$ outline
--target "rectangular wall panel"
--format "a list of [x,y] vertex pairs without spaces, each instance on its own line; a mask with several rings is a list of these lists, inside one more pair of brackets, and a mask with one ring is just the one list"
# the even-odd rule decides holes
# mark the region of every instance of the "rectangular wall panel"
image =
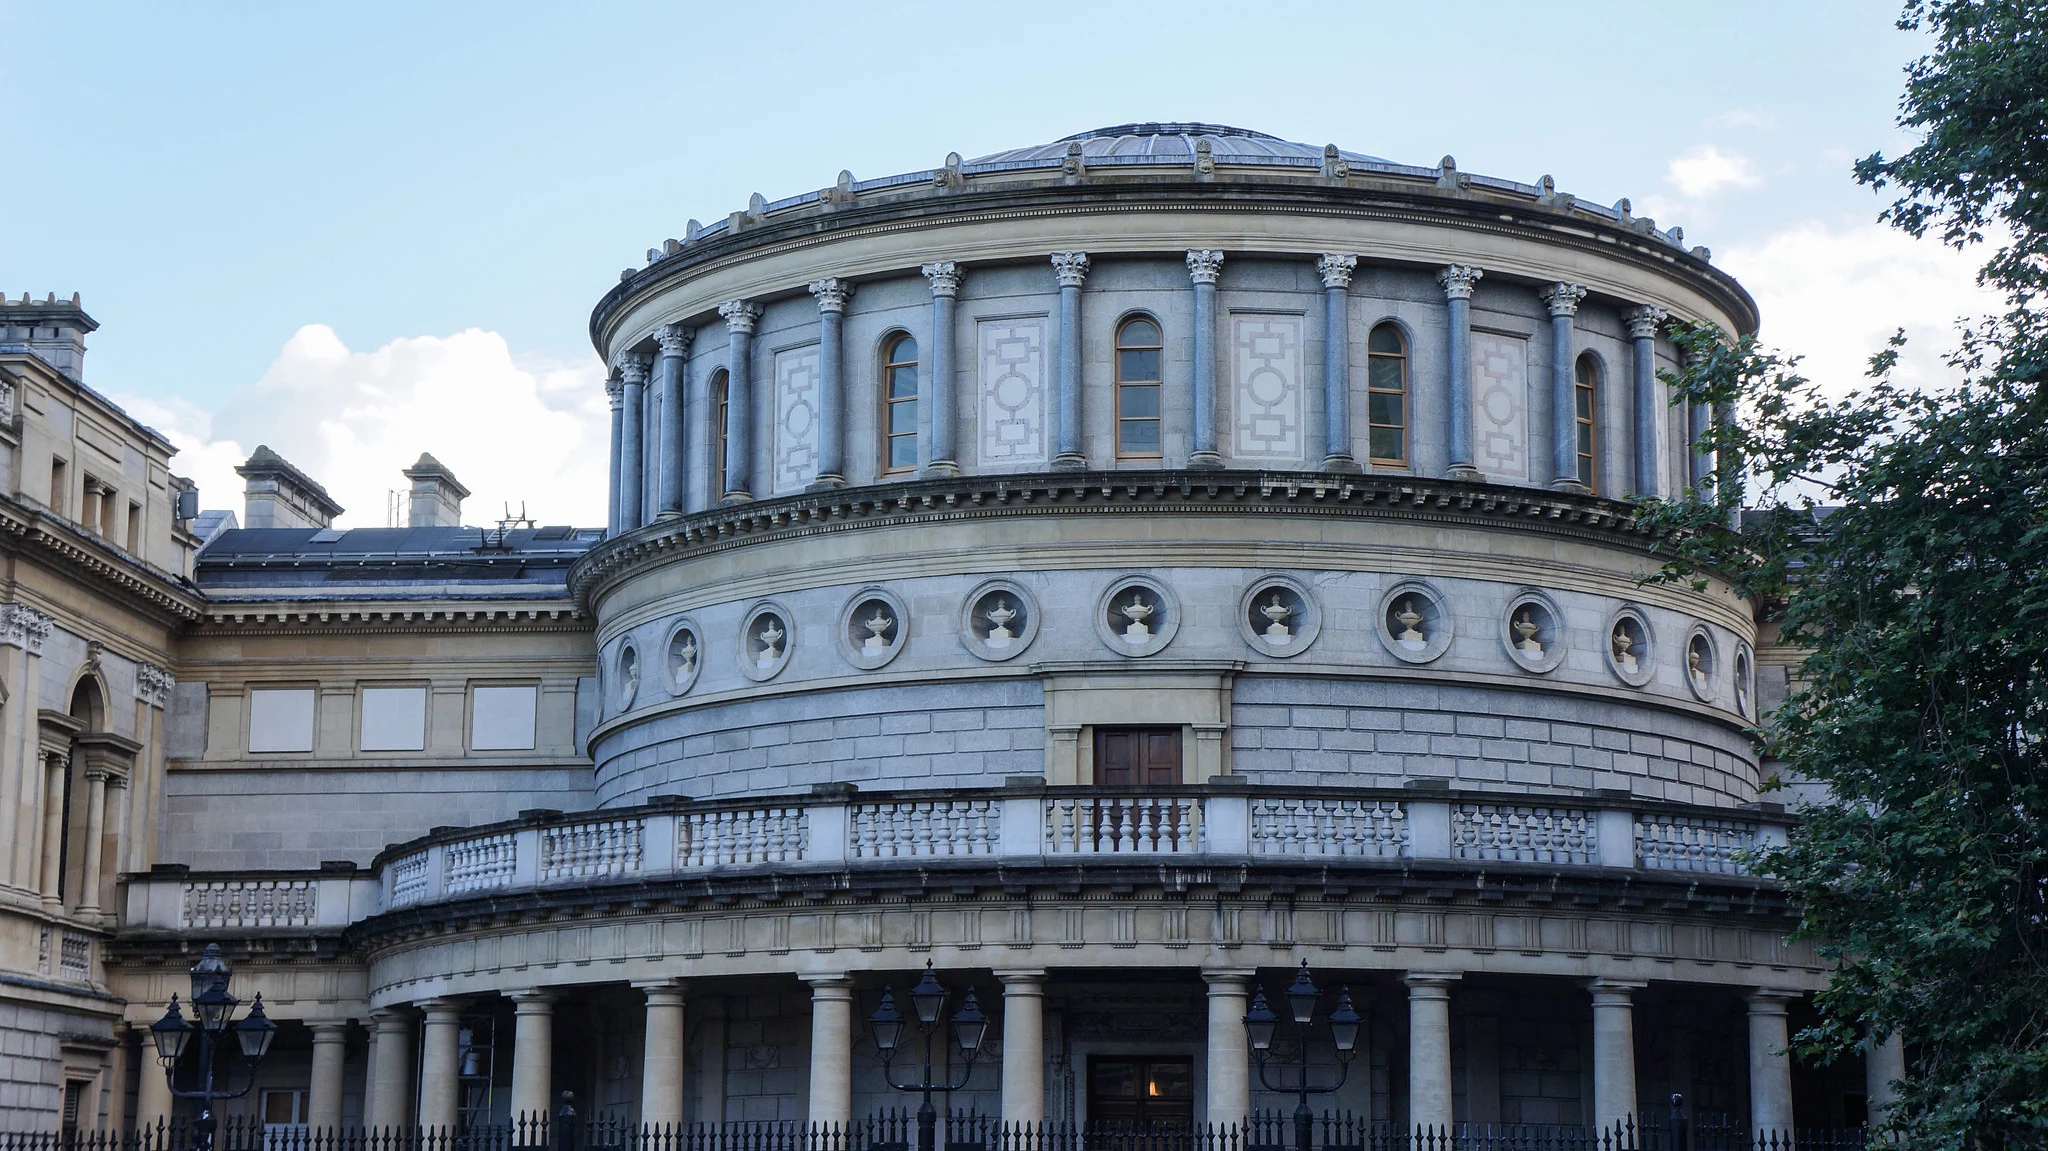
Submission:
[[1302,320],[1301,316],[1233,314],[1231,323],[1232,405],[1230,453],[1236,460],[1277,463],[1300,464],[1305,461],[1304,404],[1302,385]]
[[772,484],[773,495],[801,492],[817,475],[819,454],[817,409],[819,381],[819,348],[815,345],[778,351],[775,356],[775,413]]
[[1515,336],[1486,332],[1474,332],[1471,339],[1473,370],[1473,443],[1476,468],[1490,480],[1524,482],[1529,480],[1527,340]]
[[1046,425],[1047,406],[1045,360],[1047,322],[1043,317],[983,321],[979,326],[978,342],[979,450],[981,464],[994,465],[1042,463],[1047,460]]

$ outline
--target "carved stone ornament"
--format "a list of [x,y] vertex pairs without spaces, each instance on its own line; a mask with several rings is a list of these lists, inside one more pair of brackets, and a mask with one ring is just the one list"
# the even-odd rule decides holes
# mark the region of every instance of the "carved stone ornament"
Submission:
[[1653,306],[1646,305],[1627,310],[1623,316],[1631,339],[1655,338],[1659,330],[1668,318],[1669,313],[1665,309]]
[[1214,285],[1220,277],[1220,269],[1224,259],[1224,254],[1221,250],[1206,249],[1188,250],[1186,260],[1193,283]]
[[666,324],[658,328],[655,333],[660,349],[660,354],[665,357],[680,357],[686,355],[694,336],[694,330],[679,324]]
[[1323,157],[1323,175],[1328,178],[1337,179],[1346,179],[1350,174],[1348,162],[1343,158],[1337,146],[1333,143],[1325,146]]
[[648,376],[651,364],[651,358],[643,353],[629,352],[620,356],[617,365],[622,380],[627,387],[644,384]]
[[719,313],[725,320],[730,332],[741,333],[752,333],[761,314],[761,307],[743,299],[735,299],[720,305],[718,309]]
[[1538,294],[1548,308],[1553,317],[1575,315],[1579,305],[1588,292],[1584,286],[1562,282],[1550,284]]
[[0,376],[0,422],[12,422],[16,414],[16,390],[14,384],[4,376]]
[[1198,178],[1206,178],[1213,177],[1216,169],[1213,154],[1213,143],[1206,138],[1197,140],[1195,147],[1195,168]]
[[1089,269],[1089,258],[1086,252],[1070,251],[1068,252],[1055,252],[1050,256],[1057,275],[1059,288],[1082,288]]
[[622,407],[624,386],[623,381],[615,374],[603,381],[611,409],[616,411]]
[[1475,286],[1483,277],[1483,270],[1475,266],[1455,264],[1442,268],[1437,277],[1443,286],[1447,299],[1468,299],[1472,296]]
[[51,633],[53,622],[51,617],[22,604],[0,604],[0,644],[19,647],[31,654],[40,655],[44,644]]
[[820,313],[843,313],[855,286],[849,281],[836,277],[809,281],[808,290],[816,298]]
[[1085,163],[1082,146],[1077,140],[1069,143],[1062,167],[1064,176],[1071,178],[1077,178],[1085,174]]
[[931,294],[935,297],[951,298],[957,296],[962,277],[961,267],[954,261],[939,261],[922,264],[921,271],[930,283]]
[[168,670],[160,666],[145,662],[135,664],[135,698],[159,709],[165,706],[176,681]]
[[1326,289],[1344,289],[1350,286],[1357,261],[1357,255],[1328,253],[1320,256],[1317,262],[1317,270]]

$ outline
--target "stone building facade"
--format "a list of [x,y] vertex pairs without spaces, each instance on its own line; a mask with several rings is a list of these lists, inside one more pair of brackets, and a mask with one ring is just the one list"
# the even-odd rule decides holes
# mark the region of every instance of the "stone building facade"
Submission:
[[[50,345],[0,343],[0,367],[38,396],[7,500],[64,546],[9,536],[13,604],[47,634],[0,631],[0,683],[41,695],[36,717],[1,704],[0,763],[26,827],[58,809],[102,850],[51,888],[34,850],[16,850],[5,921],[9,1010],[72,1013],[64,1044],[29,1043],[44,1017],[9,1030],[10,1121],[146,1122],[175,1108],[138,1044],[201,945],[219,941],[285,1029],[249,1105],[271,1123],[492,1125],[573,1089],[586,1109],[643,1122],[843,1122],[899,1105],[861,1020],[928,963],[997,1018],[956,1109],[1017,1121],[1227,1123],[1278,1104],[1250,1064],[1241,1019],[1256,986],[1277,992],[1303,958],[1367,1016],[1361,1055],[1335,1105],[1378,1121],[1590,1125],[1653,1109],[1671,1091],[1753,1128],[1857,1123],[1869,1101],[1861,1069],[1795,1070],[1780,1049],[1825,971],[1775,885],[1746,873],[1743,849],[1785,834],[1748,731],[1783,681],[1731,590],[1644,585],[1655,560],[1625,501],[1691,485],[1711,463],[1690,450],[1705,416],[1669,404],[1670,319],[1754,330],[1752,300],[1674,230],[1538,186],[1392,162],[1216,126],[1142,124],[767,202],[665,243],[596,305],[590,334],[612,372],[612,503],[605,530],[459,528],[460,482],[429,455],[407,472],[415,527],[337,532],[319,484],[264,448],[246,466],[249,527],[194,535],[160,439],[98,400]],[[118,548],[120,524],[40,502],[58,396],[133,443],[149,563]],[[58,761],[85,764],[84,808],[55,788]],[[31,976],[38,931],[71,964]],[[136,588],[79,559],[100,548]],[[1895,1050],[1870,1061],[1880,1097]]]

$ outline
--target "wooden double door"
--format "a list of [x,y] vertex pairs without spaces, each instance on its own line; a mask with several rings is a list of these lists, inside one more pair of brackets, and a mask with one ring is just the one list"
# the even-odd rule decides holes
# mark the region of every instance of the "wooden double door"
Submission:
[[1132,787],[1179,784],[1183,781],[1182,734],[1178,727],[1096,727],[1094,731],[1094,783],[1101,786]]

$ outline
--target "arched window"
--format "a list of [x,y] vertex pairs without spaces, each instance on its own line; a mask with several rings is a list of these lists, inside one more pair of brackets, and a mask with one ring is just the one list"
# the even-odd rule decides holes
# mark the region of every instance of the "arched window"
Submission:
[[1597,469],[1596,464],[1597,442],[1596,418],[1597,406],[1597,363],[1590,354],[1581,356],[1577,362],[1575,376],[1576,480],[1588,489],[1597,491]]
[[709,503],[716,504],[727,489],[728,408],[729,404],[729,374],[724,368],[714,372],[710,384],[714,420],[713,489],[708,495]]
[[883,474],[913,472],[918,465],[918,344],[908,333],[895,336],[885,346],[883,370]]
[[1407,417],[1408,355],[1404,337],[1396,324],[1384,323],[1372,329],[1368,341],[1368,444],[1370,461],[1375,464],[1402,466],[1407,464]]
[[1161,406],[1163,344],[1160,327],[1150,318],[1139,316],[1125,321],[1116,332],[1116,402],[1117,424],[1116,455],[1118,459],[1159,459],[1162,455]]

